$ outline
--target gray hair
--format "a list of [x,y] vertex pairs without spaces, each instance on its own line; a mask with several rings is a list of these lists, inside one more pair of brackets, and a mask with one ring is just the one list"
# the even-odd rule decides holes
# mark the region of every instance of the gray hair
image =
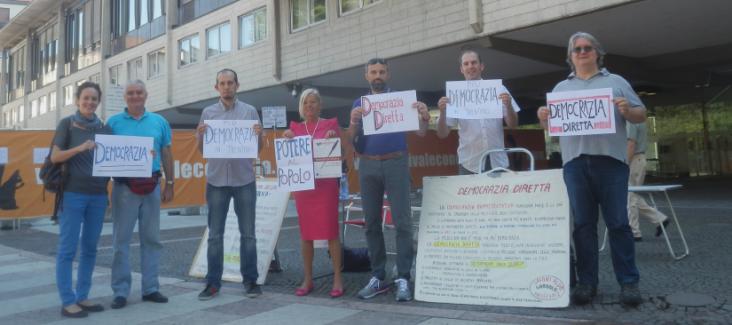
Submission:
[[299,101],[299,114],[301,118],[305,119],[304,112],[304,103],[307,97],[311,95],[314,95],[317,99],[319,104],[320,102],[321,104],[321,97],[319,92],[314,88],[308,88],[302,92]]
[[575,32],[569,39],[567,49],[567,56],[566,60],[573,72],[576,70],[571,60],[571,56],[573,51],[574,45],[577,40],[581,38],[589,41],[595,50],[598,56],[597,61],[598,68],[602,68],[604,65],[604,57],[606,54],[606,52],[598,40],[592,35],[588,33],[584,32]]
[[145,84],[142,80],[138,79],[133,79],[135,80],[130,80],[126,83],[124,87],[124,91],[126,92],[129,87],[134,86],[140,86],[146,94],[147,92],[146,86]]

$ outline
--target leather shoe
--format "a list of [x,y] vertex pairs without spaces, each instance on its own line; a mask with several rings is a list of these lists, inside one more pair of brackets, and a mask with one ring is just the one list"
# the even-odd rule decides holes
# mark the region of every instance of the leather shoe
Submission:
[[76,312],[70,312],[65,308],[62,307],[61,312],[62,315],[66,317],[73,318],[83,318],[88,317],[88,313],[86,310],[82,309]]
[[295,292],[295,295],[298,296],[305,296],[309,294],[313,291],[314,287],[313,285],[308,286],[310,287],[302,288],[297,288]]
[[168,298],[160,293],[160,292],[157,291],[147,295],[143,295],[142,298],[143,301],[148,301],[158,303],[166,303],[168,302]]
[[110,306],[113,309],[118,309],[122,308],[126,306],[127,300],[125,297],[118,296],[114,298],[114,299]]
[[81,303],[77,303],[78,306],[83,310],[89,312],[99,312],[104,311],[104,307],[100,304],[92,304],[86,305]]
[[663,233],[663,231],[661,227],[665,228],[669,225],[670,221],[667,219],[662,222],[662,224],[656,227],[656,231],[655,235],[656,237],[660,237]]

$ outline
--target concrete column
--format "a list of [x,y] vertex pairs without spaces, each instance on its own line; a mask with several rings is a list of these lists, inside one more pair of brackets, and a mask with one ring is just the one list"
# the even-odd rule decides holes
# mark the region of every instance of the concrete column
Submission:
[[56,125],[62,119],[61,110],[63,106],[63,88],[62,81],[65,74],[65,58],[66,36],[66,22],[65,7],[61,1],[56,9],[58,20],[57,26],[58,44],[58,49],[56,57],[56,63],[57,67],[56,72],[56,81],[55,85],[56,91],[56,108],[55,115]]
[[24,88],[22,96],[23,96],[24,117],[22,125],[22,128],[26,128],[28,125],[28,120],[31,116],[31,111],[30,102],[27,95],[31,93],[31,80],[30,75],[32,63],[31,57],[32,55],[32,50],[31,50],[33,31],[29,29],[26,34],[25,47],[24,75]]
[[111,8],[112,4],[112,0],[101,0],[101,7],[102,17],[100,17],[100,23],[102,24],[101,33],[101,58],[99,63],[100,65],[100,87],[102,88],[103,96],[101,104],[102,104],[102,110],[98,114],[99,117],[106,120],[107,116],[107,109],[108,105],[107,101],[107,97],[109,93],[108,88],[109,81],[108,74],[109,74],[107,62],[107,58],[111,56],[111,30],[112,12]]
[[9,53],[9,49],[3,47],[0,51],[0,106],[7,103],[7,83],[8,73],[6,65],[7,65]]
[[168,105],[173,105],[173,101],[174,77],[177,72],[177,61],[178,56],[177,49],[177,40],[174,39],[173,28],[177,26],[178,22],[178,0],[165,0],[166,31],[165,29],[166,37],[166,45],[165,49],[166,55],[166,101]]

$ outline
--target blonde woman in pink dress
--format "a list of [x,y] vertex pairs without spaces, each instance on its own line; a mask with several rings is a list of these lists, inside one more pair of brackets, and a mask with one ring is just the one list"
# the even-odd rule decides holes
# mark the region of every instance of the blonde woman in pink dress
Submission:
[[[301,236],[301,248],[304,265],[304,279],[301,285],[295,290],[295,295],[300,296],[308,295],[314,288],[312,274],[312,268],[314,253],[313,240],[328,240],[328,248],[332,258],[334,275],[332,289],[329,294],[333,298],[343,296],[343,287],[341,273],[341,247],[338,229],[338,212],[339,182],[338,178],[315,179],[315,189],[312,190],[293,192],[297,209]],[[283,137],[290,138],[297,136],[310,135],[315,139],[340,137],[340,130],[336,119],[320,119],[321,103],[321,97],[316,89],[306,89],[302,94],[299,101],[299,112],[304,122],[291,122],[290,129],[283,133]]]

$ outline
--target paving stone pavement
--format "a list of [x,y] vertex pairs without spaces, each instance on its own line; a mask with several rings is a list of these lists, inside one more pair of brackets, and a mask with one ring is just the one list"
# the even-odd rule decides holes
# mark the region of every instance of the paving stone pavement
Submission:
[[[200,302],[195,297],[203,287],[203,281],[186,276],[194,252],[205,226],[200,216],[188,220],[169,218],[161,234],[165,248],[161,262],[162,292],[171,297],[171,303],[160,305],[140,301],[139,291],[133,291],[128,307],[121,310],[107,310],[83,320],[72,320],[61,317],[54,277],[55,234],[53,228],[26,224],[18,231],[0,231],[0,324],[92,323],[97,324],[289,324],[574,324],[732,324],[732,278],[729,271],[732,265],[732,199],[732,181],[728,179],[689,180],[683,189],[670,194],[692,254],[677,262],[670,257],[664,239],[654,237],[654,225],[641,221],[645,241],[636,244],[637,260],[641,274],[640,286],[645,302],[638,308],[625,309],[618,304],[619,288],[615,283],[608,251],[600,253],[600,276],[599,295],[592,305],[552,309],[457,305],[420,302],[396,303],[391,292],[366,301],[355,298],[356,291],[369,279],[368,273],[348,273],[344,275],[346,294],[338,299],[328,298],[332,278],[328,275],[331,267],[324,250],[316,250],[315,275],[322,275],[315,281],[316,289],[309,297],[295,297],[292,293],[301,280],[302,270],[299,253],[299,232],[296,218],[286,218],[278,246],[285,271],[269,275],[264,295],[255,299],[244,298],[240,284],[226,283],[220,296],[210,301]],[[100,241],[100,250],[93,280],[92,299],[108,306],[111,299],[109,284],[110,236],[105,234]],[[666,297],[684,292],[708,295],[713,303],[698,307],[686,307],[670,303]],[[366,246],[362,231],[354,230],[345,241],[355,247]],[[678,243],[679,233],[672,228],[669,233],[672,242]],[[134,248],[131,252],[134,268],[139,258]],[[139,290],[139,275],[135,273],[133,289]],[[387,231],[387,243],[393,247],[393,240]],[[662,209],[666,208],[664,202],[658,202]]]

